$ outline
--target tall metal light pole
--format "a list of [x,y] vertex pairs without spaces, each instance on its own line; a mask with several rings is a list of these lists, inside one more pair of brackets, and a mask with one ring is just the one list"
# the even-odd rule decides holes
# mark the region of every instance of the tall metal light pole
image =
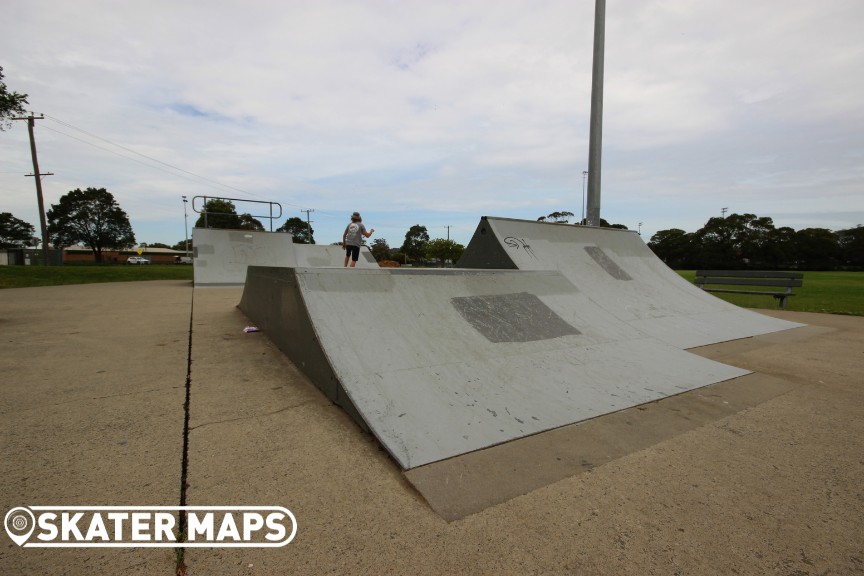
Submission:
[[600,222],[601,184],[602,129],[603,101],[604,63],[605,29],[605,0],[596,0],[595,7],[595,17],[593,59],[589,147],[587,215],[587,225],[598,226]]
[[581,217],[580,224],[585,224],[585,188],[586,178],[588,174],[588,170],[582,171],[583,178],[582,201],[582,213]]
[[190,256],[189,255],[189,251],[188,228],[188,219],[187,206],[188,202],[187,197],[183,194],[182,198],[184,205],[184,218],[185,240],[185,247],[186,257]]

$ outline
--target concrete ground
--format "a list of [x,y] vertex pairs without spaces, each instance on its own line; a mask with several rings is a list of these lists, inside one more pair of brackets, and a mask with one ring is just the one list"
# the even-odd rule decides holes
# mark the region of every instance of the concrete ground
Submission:
[[[185,388],[191,351],[189,447],[187,505],[280,505],[292,510],[300,526],[294,542],[277,549],[190,549],[186,553],[187,574],[423,574],[844,575],[864,572],[864,318],[771,311],[771,315],[809,324],[806,328],[703,348],[697,353],[756,372],[773,391],[733,410],[707,416],[665,400],[655,404],[693,423],[670,434],[657,434],[659,419],[616,417],[650,442],[620,444],[591,466],[450,522],[439,515],[390,458],[339,409],[331,405],[261,333],[243,333],[248,321],[236,308],[242,289],[193,289],[189,283],[168,281],[1,290],[0,304],[0,514],[19,505],[178,505],[180,500]],[[0,574],[174,574],[176,557],[172,549],[23,549],[0,534]],[[593,420],[594,428],[573,451],[598,452],[589,442],[614,415]],[[711,388],[687,394],[718,395]]]

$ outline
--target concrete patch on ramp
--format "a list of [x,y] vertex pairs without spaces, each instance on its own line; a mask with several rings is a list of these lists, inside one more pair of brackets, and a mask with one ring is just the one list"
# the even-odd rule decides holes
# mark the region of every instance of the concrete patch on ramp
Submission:
[[803,325],[757,314],[730,304],[690,284],[658,259],[636,233],[632,231],[500,218],[483,217],[458,264],[459,268],[481,268],[559,271],[571,281],[591,302],[642,333],[683,349],[696,347],[798,327]]
[[248,274],[240,307],[328,397],[345,408],[363,427],[368,427],[404,469],[410,469],[747,374],[744,370],[701,358],[649,336],[598,306],[559,271],[448,270],[285,268],[251,266]]
[[[194,260],[194,286],[241,286],[245,283],[247,266],[308,267],[343,267],[345,252],[339,245],[317,245],[295,244],[290,233],[194,228],[193,233]],[[378,268],[377,263],[367,247],[362,247],[357,266],[363,268]]]

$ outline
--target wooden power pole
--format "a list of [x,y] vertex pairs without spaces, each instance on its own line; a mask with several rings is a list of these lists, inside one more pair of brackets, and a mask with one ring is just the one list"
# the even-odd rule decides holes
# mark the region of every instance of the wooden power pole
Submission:
[[306,212],[307,228],[307,232],[308,236],[307,243],[311,245],[312,243],[312,239],[311,222],[309,218],[310,213],[314,211],[314,209],[305,209],[300,212]]
[[13,120],[27,120],[33,166],[33,174],[27,175],[35,178],[40,221],[42,240],[43,266],[49,266],[49,247],[42,188],[41,181],[42,176],[53,175],[53,173],[40,173],[34,134],[35,119],[44,119],[44,114],[36,118],[32,113],[26,117],[13,118]]

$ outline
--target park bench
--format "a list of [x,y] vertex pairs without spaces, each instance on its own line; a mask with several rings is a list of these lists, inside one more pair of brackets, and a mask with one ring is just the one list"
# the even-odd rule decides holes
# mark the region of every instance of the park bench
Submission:
[[[797,272],[767,271],[739,271],[697,270],[695,284],[704,290],[710,292],[772,295],[778,301],[781,308],[786,308],[786,299],[794,294],[791,288],[803,286],[803,273]],[[725,286],[758,287],[763,288],[758,290],[715,288],[706,286]],[[774,290],[769,288],[784,288],[784,291]]]

